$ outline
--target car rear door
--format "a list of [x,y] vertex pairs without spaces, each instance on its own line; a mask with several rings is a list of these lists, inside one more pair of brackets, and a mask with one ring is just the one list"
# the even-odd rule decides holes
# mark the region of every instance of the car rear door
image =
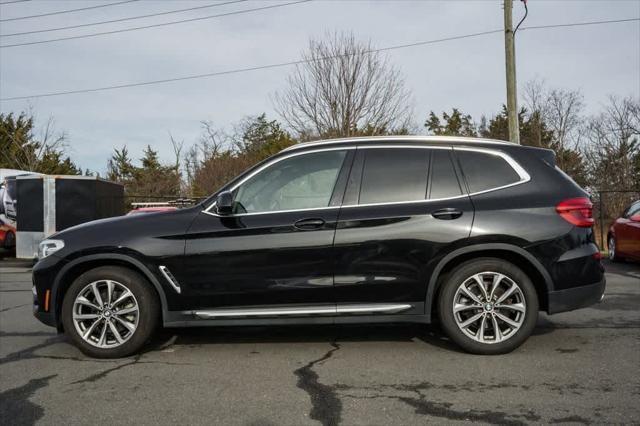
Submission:
[[344,312],[353,311],[354,306],[362,306],[362,312],[423,314],[429,273],[437,257],[447,248],[468,238],[473,220],[473,207],[459,182],[452,158],[452,149],[448,147],[436,147],[389,145],[360,145],[352,168],[339,217],[334,243],[336,260],[334,281],[338,313],[344,306]]

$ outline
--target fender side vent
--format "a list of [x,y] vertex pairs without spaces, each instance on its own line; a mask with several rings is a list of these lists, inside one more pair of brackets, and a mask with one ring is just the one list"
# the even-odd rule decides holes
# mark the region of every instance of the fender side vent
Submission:
[[176,279],[175,278],[171,273],[167,267],[163,265],[160,265],[159,268],[161,272],[165,278],[178,294],[182,293],[181,292],[180,286]]

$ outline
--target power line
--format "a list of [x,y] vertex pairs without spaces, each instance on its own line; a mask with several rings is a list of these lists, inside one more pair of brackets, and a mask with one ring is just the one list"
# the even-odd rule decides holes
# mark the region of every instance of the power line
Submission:
[[21,20],[34,18],[48,16],[70,13],[81,11],[113,6],[128,3],[135,2],[141,0],[126,0],[122,1],[100,5],[91,6],[80,8],[40,14],[20,17],[0,19],[0,22],[4,22]]
[[638,21],[640,21],[640,18],[630,18],[626,19],[609,20],[591,21],[574,23],[560,24],[543,25],[531,26],[520,28],[520,31],[529,30],[539,29],[556,28],[560,28],[580,26],[596,25],[600,24],[619,23]]
[[[129,83],[86,89],[53,92],[24,96],[20,96],[5,98],[0,98],[0,101],[7,101],[75,94],[95,92],[126,88],[159,84],[234,74],[242,73],[260,70],[277,68],[313,62],[314,60],[308,59],[270,64],[194,75],[133,83]],[[495,29],[486,31],[467,34],[443,38],[390,46],[368,50],[363,54],[401,49],[477,37],[493,34],[502,33],[504,29]],[[528,29],[530,30],[554,28],[572,27],[589,25],[617,23],[636,21],[640,21],[640,18],[586,22],[526,27],[521,28],[520,31]],[[316,59],[315,61],[327,60],[347,55],[337,55]]]
[[0,6],[1,6],[9,4],[18,3],[30,1],[32,0],[12,0],[10,1],[0,2]]
[[106,24],[153,17],[203,9],[244,2],[248,0],[232,0],[234,1],[229,1],[201,6],[162,12],[150,14],[116,19],[91,23],[90,23],[53,28],[5,34],[0,34],[0,37],[6,37],[57,31],[64,30],[87,27]]
[[[258,11],[283,7],[312,1],[314,0],[299,0],[291,2],[248,9],[201,17],[187,19],[143,26],[95,33],[83,35],[66,37],[29,42],[4,45],[0,45],[0,48],[8,48],[21,46],[41,44],[46,43],[99,36],[104,35],[120,33],[132,31],[160,27],[184,23],[204,20],[221,17],[241,14]],[[128,0],[132,2],[137,0]]]

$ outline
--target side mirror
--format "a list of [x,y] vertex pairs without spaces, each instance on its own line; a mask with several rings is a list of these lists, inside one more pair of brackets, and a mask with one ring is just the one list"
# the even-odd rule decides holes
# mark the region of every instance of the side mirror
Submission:
[[630,220],[634,222],[640,222],[640,214],[635,214],[630,217]]
[[216,212],[220,215],[228,215],[232,214],[233,210],[233,196],[232,192],[228,191],[224,191],[219,194],[216,199]]

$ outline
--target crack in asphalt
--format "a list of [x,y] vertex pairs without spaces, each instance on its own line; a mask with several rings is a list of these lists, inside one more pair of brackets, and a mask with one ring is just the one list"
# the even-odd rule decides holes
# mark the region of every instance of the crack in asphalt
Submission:
[[[132,365],[137,364],[159,364],[171,366],[194,366],[198,364],[190,363],[179,363],[163,361],[154,361],[150,360],[146,361],[142,360],[141,361],[143,354],[138,354],[131,361],[99,372],[82,379],[69,383],[73,385],[75,384],[90,383],[95,382],[104,378],[113,372]],[[85,361],[100,362],[106,362],[104,361],[98,361],[89,359]],[[117,361],[110,361],[113,362],[119,362]]]
[[48,386],[51,379],[58,376],[55,374],[44,377],[30,380],[27,384],[0,393],[0,419],[3,419],[2,424],[7,420],[7,424],[18,425],[32,425],[44,416],[44,410],[41,406],[34,403],[29,400],[37,390]]
[[54,336],[58,334],[54,332],[40,332],[42,331],[36,332],[5,332],[0,330],[0,337],[19,337],[50,336]]
[[113,372],[129,366],[135,364],[139,362],[142,356],[141,354],[137,354],[131,362],[125,363],[109,369],[104,370],[89,376],[83,379],[78,380],[71,383],[72,385],[75,384],[95,382],[105,377],[109,374]]
[[452,410],[453,403],[445,403],[435,402],[427,400],[425,395],[419,393],[419,398],[405,397],[394,397],[398,400],[414,408],[416,414],[424,415],[452,420],[460,420],[478,422],[483,422],[498,425],[521,425],[526,424],[522,421],[513,419],[514,416],[518,417],[522,417],[530,421],[539,421],[541,417],[530,411],[529,413],[520,415],[512,415],[504,412],[484,410],[480,411],[473,410],[465,411]]
[[0,309],[0,313],[2,313],[11,310],[26,306],[31,305],[31,303],[25,303],[27,304],[23,304],[6,308]]
[[[470,390],[469,386],[463,385],[458,387],[451,385],[436,385],[426,382],[413,384],[403,384],[381,385],[373,387],[351,387],[347,385],[341,385],[337,388],[344,390],[372,390],[376,393],[369,395],[342,394],[343,397],[358,399],[375,399],[380,398],[397,400],[413,408],[416,414],[450,420],[458,420],[480,422],[504,425],[521,425],[525,423],[520,418],[529,421],[538,422],[542,418],[531,410],[518,414],[487,410],[470,410],[464,411],[452,409],[453,403],[429,401],[423,391],[434,389],[445,389],[451,391]],[[505,384],[480,384],[474,391],[482,392],[486,389],[492,389],[508,387],[521,388],[529,390],[529,386]],[[417,397],[384,394],[380,393],[386,388],[402,392],[414,393]]]
[[567,423],[577,423],[589,425],[592,424],[592,421],[583,417],[575,415],[571,415],[573,416],[569,416],[561,418],[555,418],[550,420],[549,422],[550,424]]
[[0,365],[12,362],[29,359],[37,358],[41,357],[33,353],[38,350],[49,346],[56,343],[62,342],[64,337],[57,335],[47,339],[43,342],[26,348],[15,352],[10,353],[0,359]]
[[[0,365],[16,362],[34,359],[45,359],[97,363],[117,363],[117,360],[103,360],[70,356],[48,355],[40,355],[35,353],[36,351],[57,343],[63,342],[66,340],[64,335],[42,332],[26,332],[22,333],[16,332],[4,332],[0,331],[0,337],[19,337],[42,336],[52,336],[41,343],[40,343],[15,352],[10,353],[0,359]],[[192,363],[180,363],[165,361],[159,361],[149,360],[139,361],[139,358],[144,354],[141,354],[136,357],[139,364],[158,364],[176,366],[192,366],[197,365]],[[128,363],[88,377],[89,378],[78,381],[78,383],[85,381],[93,382],[115,370],[133,364]],[[91,379],[95,376],[101,376],[94,379]]]
[[338,425],[341,420],[342,404],[336,393],[336,388],[331,386],[325,385],[320,383],[318,374],[313,370],[314,366],[327,360],[332,357],[334,353],[340,349],[340,345],[334,342],[331,342],[332,349],[327,352],[321,357],[308,363],[304,366],[294,371],[294,373],[298,378],[297,387],[305,391],[311,399],[312,407],[309,414],[311,418],[320,422],[324,426]]

